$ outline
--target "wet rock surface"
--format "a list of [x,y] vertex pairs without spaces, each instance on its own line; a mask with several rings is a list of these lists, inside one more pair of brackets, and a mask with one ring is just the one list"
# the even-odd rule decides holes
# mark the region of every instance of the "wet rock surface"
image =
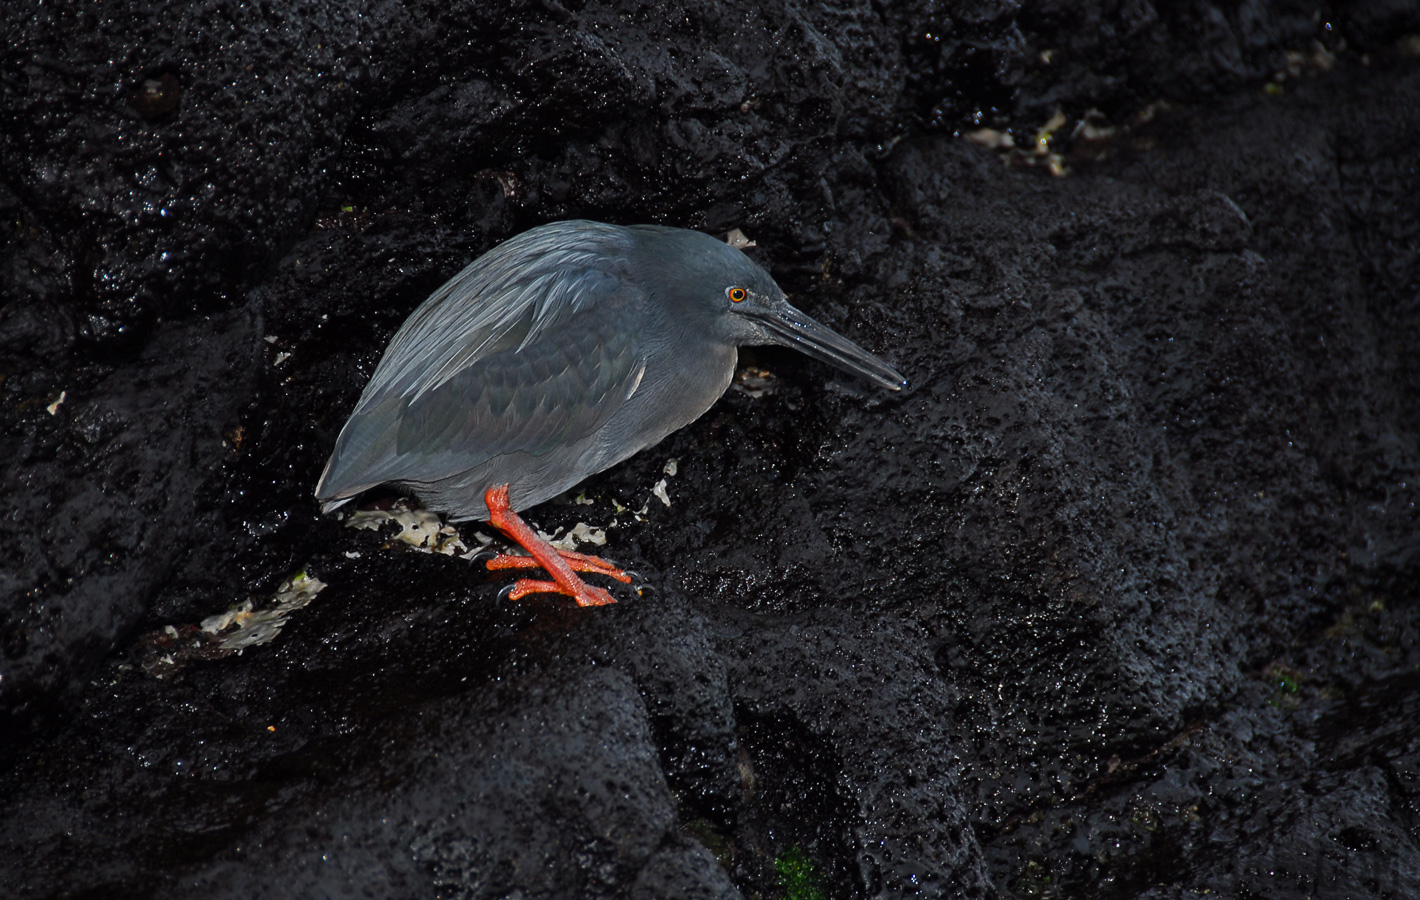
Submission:
[[[1420,895],[1420,710],[1417,706],[1420,435],[1420,65],[1413,54],[1420,12],[1401,3],[1265,10],[826,4],[768,9],[738,6],[279,4],[114,5],[5,11],[0,384],[5,515],[0,527],[0,882],[10,896],[784,897],[1402,897]],[[888,396],[784,351],[750,353],[769,389],[731,392],[698,423],[584,486],[589,505],[547,504],[531,515],[546,531],[583,521],[608,530],[607,553],[649,585],[595,611],[543,596],[511,605],[476,561],[424,553],[319,516],[309,493],[335,435],[391,333],[425,295],[482,249],[532,224],[569,215],[743,230],[801,307],[896,363],[913,385]],[[260,608],[297,571],[326,584],[269,642],[225,652],[199,623],[249,600]]]

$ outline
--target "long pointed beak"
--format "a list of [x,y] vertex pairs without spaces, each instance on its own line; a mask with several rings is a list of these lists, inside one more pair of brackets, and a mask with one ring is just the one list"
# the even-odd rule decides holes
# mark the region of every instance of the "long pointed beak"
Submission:
[[768,336],[773,343],[797,349],[812,357],[869,380],[882,387],[892,390],[899,390],[907,385],[906,379],[892,367],[860,346],[821,324],[783,300],[764,311],[746,312],[769,332]]

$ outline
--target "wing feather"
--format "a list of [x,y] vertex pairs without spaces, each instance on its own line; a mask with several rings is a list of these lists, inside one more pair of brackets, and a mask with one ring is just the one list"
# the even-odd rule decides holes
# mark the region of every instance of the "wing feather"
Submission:
[[398,331],[371,380],[370,388],[395,391],[414,397],[441,384],[484,357],[494,355],[508,345],[528,347],[541,333],[556,329],[572,315],[627,288],[626,273],[620,262],[626,254],[614,252],[627,242],[623,230],[586,220],[556,223],[518,235],[480,257],[433,293]]
[[625,403],[638,385],[646,364],[636,325],[643,299],[618,262],[625,255],[607,252],[607,239],[622,240],[619,230],[597,235],[598,223],[560,223],[515,237],[479,259],[435,292],[404,324],[392,342],[340,436],[316,494],[326,500],[343,498],[385,482],[433,482],[452,477],[505,453],[547,454],[596,431]]

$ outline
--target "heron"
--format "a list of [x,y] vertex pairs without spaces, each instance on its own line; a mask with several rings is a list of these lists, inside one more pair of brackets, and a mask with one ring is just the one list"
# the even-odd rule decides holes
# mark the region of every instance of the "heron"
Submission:
[[789,346],[892,391],[907,385],[892,366],[793,307],[769,273],[737,248],[704,232],[658,225],[617,225],[573,219],[539,226],[498,244],[441,286],[414,311],[395,334],[338,438],[314,492],[327,513],[374,488],[386,485],[411,494],[452,521],[485,520],[527,551],[528,556],[502,554],[486,563],[491,570],[543,568],[552,580],[519,579],[509,594],[515,599],[537,591],[564,594],[583,607],[615,602],[607,590],[587,583],[576,573],[596,573],[627,582],[630,576],[602,558],[553,548],[517,515],[660,441],[704,414],[731,384],[742,345]]

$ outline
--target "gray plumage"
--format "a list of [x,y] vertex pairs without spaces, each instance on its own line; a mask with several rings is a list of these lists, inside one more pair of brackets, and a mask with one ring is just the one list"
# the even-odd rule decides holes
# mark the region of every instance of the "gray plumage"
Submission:
[[[376,485],[390,484],[412,491],[429,507],[458,519],[487,519],[484,490],[507,482],[513,509],[527,509],[652,445],[702,415],[729,386],[742,344],[790,345],[895,390],[906,383],[894,369],[791,307],[769,274],[738,250],[701,232],[650,225],[623,227],[588,221],[546,224],[510,239],[477,259],[428,298],[397,332],[339,437],[315,492],[327,512]],[[738,303],[730,296],[737,288],[745,293]]]

